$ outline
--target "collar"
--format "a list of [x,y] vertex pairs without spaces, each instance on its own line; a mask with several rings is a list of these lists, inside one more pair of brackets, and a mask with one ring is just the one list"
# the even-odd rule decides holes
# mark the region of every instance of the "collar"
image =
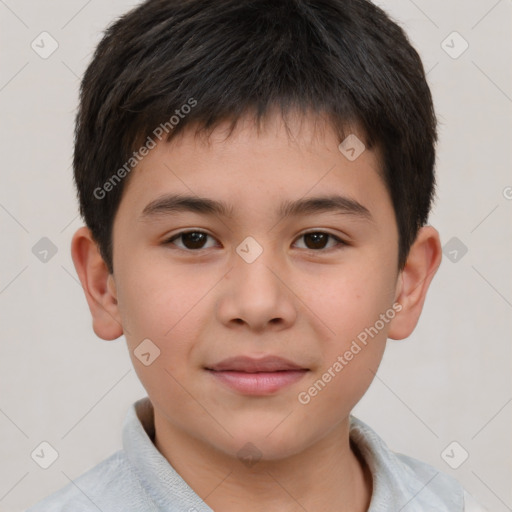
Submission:
[[[371,471],[373,483],[372,498],[368,512],[382,512],[405,509],[409,512],[423,511],[450,512],[463,510],[463,490],[456,480],[438,471],[431,466],[406,456],[392,452],[375,432],[361,420],[350,415],[350,440],[356,447]],[[162,510],[167,510],[171,503],[178,510],[195,510],[199,512],[213,512],[190,487],[156,448],[153,443],[155,434],[153,405],[147,396],[135,402],[130,408],[123,424],[123,448],[134,469],[137,473],[146,491]]]
[[153,443],[155,434],[153,410],[153,406],[148,397],[145,397],[132,404],[127,414],[123,426],[123,448],[127,457],[138,476],[147,493],[158,506],[159,510],[166,511],[170,510],[169,505],[173,505],[172,510],[177,510],[200,512],[213,512],[190,487],[167,460],[158,450]]

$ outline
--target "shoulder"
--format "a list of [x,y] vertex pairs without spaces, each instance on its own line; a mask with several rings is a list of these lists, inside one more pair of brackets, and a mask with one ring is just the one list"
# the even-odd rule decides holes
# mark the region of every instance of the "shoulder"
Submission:
[[465,506],[464,508],[464,512],[488,512],[487,509],[483,508],[480,504],[476,502],[474,498],[466,491],[464,491],[464,502]]
[[479,506],[464,488],[458,480],[427,463],[406,455],[392,451],[373,429],[357,418],[351,416],[351,438],[355,443],[371,470],[374,484],[372,502],[375,506],[370,508],[371,512],[378,512],[402,508],[407,505],[408,510],[420,511],[453,512],[487,512]]
[[427,482],[431,490],[448,502],[452,496],[457,496],[457,502],[460,502],[462,506],[462,512],[487,512],[467,491],[456,479],[440,471],[428,464],[412,457],[397,453],[396,456],[406,466],[412,470],[415,476]]
[[394,453],[396,459],[400,465],[402,470],[402,478],[406,485],[414,489],[418,489],[421,484],[421,496],[418,494],[418,501],[428,503],[434,500],[448,508],[445,510],[456,510],[462,512],[464,511],[464,490],[461,484],[454,478],[440,471],[429,464],[409,456],[399,453]]
[[63,487],[26,510],[26,512],[62,512],[72,510],[76,512],[85,512],[101,510],[105,512],[123,512],[141,510],[152,510],[151,502],[147,497],[138,477],[121,449],[80,476],[71,481]]

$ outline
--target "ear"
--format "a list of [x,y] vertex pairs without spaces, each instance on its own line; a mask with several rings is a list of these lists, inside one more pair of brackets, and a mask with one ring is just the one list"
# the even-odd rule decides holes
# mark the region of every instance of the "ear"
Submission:
[[388,337],[392,339],[405,339],[412,333],[418,322],[429,286],[441,262],[442,252],[439,234],[436,229],[431,226],[423,226],[419,231],[416,239],[410,250],[404,269],[400,273],[397,283],[396,297],[395,301],[403,307],[390,323]]
[[109,272],[90,230],[83,226],[74,233],[71,245],[71,253],[75,268],[83,288],[93,318],[93,329],[97,336],[105,340],[113,340],[121,336],[123,332],[118,306],[114,277]]

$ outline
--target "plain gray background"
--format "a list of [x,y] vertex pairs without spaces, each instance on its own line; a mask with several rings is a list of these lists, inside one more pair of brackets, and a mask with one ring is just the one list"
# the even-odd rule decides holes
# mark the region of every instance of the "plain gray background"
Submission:
[[[439,230],[446,253],[430,289],[419,325],[408,341],[390,341],[376,380],[353,413],[375,429],[393,450],[419,458],[458,478],[470,493],[491,511],[512,510],[512,454],[511,318],[512,314],[511,243],[512,178],[511,169],[512,54],[511,47],[512,1],[385,0],[379,2],[404,28],[424,61],[440,121],[437,170],[438,196],[429,222]],[[83,224],[78,216],[71,170],[72,141],[79,80],[105,27],[136,3],[127,1],[71,0],[45,1],[0,0],[0,75],[1,163],[0,214],[2,258],[0,269],[0,511],[20,511],[74,479],[121,447],[121,426],[129,405],[146,394],[133,371],[123,338],[113,342],[101,341],[92,331],[89,311],[68,250],[73,232]],[[48,469],[39,468],[30,455],[43,440],[49,442],[60,455]],[[38,244],[45,236],[56,248],[42,262]],[[59,47],[48,56],[53,44]],[[465,451],[470,455],[461,465]]]

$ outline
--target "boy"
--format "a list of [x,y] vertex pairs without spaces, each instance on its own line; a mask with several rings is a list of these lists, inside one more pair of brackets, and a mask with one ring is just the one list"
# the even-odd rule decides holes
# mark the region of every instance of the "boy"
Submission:
[[135,369],[148,394],[128,412],[123,431],[123,448],[30,511],[305,511],[482,511],[456,480],[417,460],[391,452],[371,428],[350,414],[369,386],[381,361],[387,338],[406,339],[416,326],[429,286],[442,258],[438,231],[426,224],[434,191],[436,120],[421,61],[401,29],[374,5],[364,0],[148,0],[109,27],[83,79],[76,131],[74,169],[82,216],[88,225],[75,233],[72,243],[73,260],[91,310],[95,334],[108,341],[125,335]]

